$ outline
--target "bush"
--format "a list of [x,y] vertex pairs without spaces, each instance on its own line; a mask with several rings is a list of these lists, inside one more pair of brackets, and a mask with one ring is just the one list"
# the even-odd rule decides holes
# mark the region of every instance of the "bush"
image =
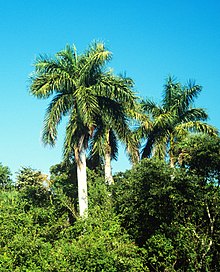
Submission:
[[220,221],[220,191],[218,186],[214,183],[205,184],[201,181],[202,177],[187,169],[173,169],[161,161],[157,161],[152,159],[146,159],[131,170],[124,173],[118,174],[115,178],[116,183],[113,187],[113,193],[114,201],[117,213],[120,217],[122,225],[139,246],[145,248],[147,252],[147,266],[154,271],[218,271],[220,261],[218,252],[219,248],[219,236],[220,230],[218,222]]
[[[62,208],[63,203],[60,199],[68,196],[53,194],[51,196],[51,201],[47,202],[47,206],[42,206],[37,202],[29,201],[29,198],[24,197],[24,193],[22,189],[7,192],[3,191],[0,196],[0,230],[1,234],[0,255],[0,263],[1,271],[38,271],[51,271],[55,272],[66,271],[103,271],[107,272],[122,271],[148,271],[144,264],[144,250],[138,248],[121,227],[119,220],[114,211],[109,193],[102,179],[95,174],[91,173],[89,184],[90,206],[89,215],[87,219],[78,219],[72,225],[68,219],[68,214],[66,210]],[[61,206],[57,210],[57,204]],[[26,184],[23,188],[27,188]]]

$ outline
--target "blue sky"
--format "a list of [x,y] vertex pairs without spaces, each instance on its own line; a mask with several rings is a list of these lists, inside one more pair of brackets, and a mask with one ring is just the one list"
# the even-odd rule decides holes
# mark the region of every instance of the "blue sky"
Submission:
[[[195,105],[206,108],[210,117],[209,122],[220,129],[220,89],[220,2],[216,0],[209,1],[201,0],[153,0],[139,0],[85,1],[64,0],[6,1],[0,0],[0,33],[1,37],[0,48],[1,57],[0,62],[0,114],[1,118],[0,127],[1,131],[0,142],[0,162],[8,166],[14,174],[22,166],[30,166],[48,174],[50,166],[61,161],[62,157],[62,145],[65,122],[60,126],[58,144],[53,148],[43,146],[40,137],[43,122],[44,114],[48,101],[39,100],[29,95],[29,74],[34,70],[32,65],[37,55],[44,53],[53,55],[60,50],[67,44],[75,44],[79,52],[83,52],[91,41],[96,40],[103,41],[113,54],[113,59],[109,64],[116,74],[126,72],[135,82],[135,91],[142,97],[149,97],[159,101],[161,96],[165,79],[168,75],[173,75],[184,84],[189,79],[194,79],[199,84],[203,86],[203,90]],[[122,149],[117,163],[113,163],[114,171],[124,170],[129,165]]]

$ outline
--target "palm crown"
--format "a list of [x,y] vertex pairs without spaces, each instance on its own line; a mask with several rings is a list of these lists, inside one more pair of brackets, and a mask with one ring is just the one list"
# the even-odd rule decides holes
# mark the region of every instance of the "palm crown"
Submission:
[[171,165],[173,165],[173,158],[172,154],[174,143],[190,132],[204,132],[212,135],[217,134],[217,130],[203,121],[207,120],[208,116],[204,109],[192,107],[195,99],[201,91],[202,87],[191,82],[189,82],[187,86],[182,86],[179,82],[175,82],[170,76],[165,85],[162,103],[159,105],[150,100],[143,101],[142,104],[143,109],[149,117],[149,121],[140,127],[139,131],[142,137],[147,138],[147,142],[143,149],[142,158],[151,156],[151,154],[160,158],[165,158],[169,154]]

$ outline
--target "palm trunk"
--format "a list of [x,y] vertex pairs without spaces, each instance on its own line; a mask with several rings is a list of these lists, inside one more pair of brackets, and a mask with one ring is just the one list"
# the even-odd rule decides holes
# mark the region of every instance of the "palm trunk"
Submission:
[[106,184],[110,185],[114,183],[113,176],[112,177],[111,160],[111,148],[109,138],[109,129],[106,133],[106,140],[105,153],[104,158],[105,156],[105,163],[104,167],[105,173],[105,180]]
[[131,151],[133,152],[131,156],[131,160],[132,166],[134,166],[140,162],[140,155],[138,150],[134,150],[136,151]]
[[75,149],[75,154],[77,167],[77,171],[78,189],[79,209],[80,216],[83,217],[87,217],[88,213],[88,201],[87,184],[86,165],[86,152],[84,147],[83,144],[76,150]]
[[111,161],[111,156],[110,152],[106,151],[105,154],[105,180],[108,185],[110,185],[114,183],[113,176],[112,177]]

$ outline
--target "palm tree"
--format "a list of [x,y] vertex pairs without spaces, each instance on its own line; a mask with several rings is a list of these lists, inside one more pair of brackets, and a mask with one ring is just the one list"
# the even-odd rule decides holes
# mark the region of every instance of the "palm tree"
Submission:
[[217,135],[217,130],[203,121],[207,120],[208,116],[206,112],[203,108],[196,108],[192,106],[195,99],[202,90],[201,86],[197,85],[190,81],[187,86],[183,86],[170,77],[169,77],[165,85],[162,103],[159,105],[150,100],[143,101],[142,105],[143,109],[149,118],[149,122],[143,123],[139,130],[141,137],[147,139],[147,141],[142,151],[142,158],[153,156],[163,159],[169,158],[171,167],[174,167],[175,160],[173,152],[175,143],[191,132],[201,132],[213,135]]
[[124,101],[116,96],[111,98],[118,102],[115,104],[116,108],[112,110],[113,116],[108,114],[108,112],[103,112],[99,117],[98,124],[94,132],[94,136],[90,142],[90,161],[98,162],[102,162],[104,164],[105,180],[108,185],[114,183],[111,168],[111,160],[116,160],[118,155],[118,143],[119,141],[125,144],[128,155],[133,164],[139,160],[138,144],[138,140],[134,136],[133,132],[130,128],[131,120],[136,119],[137,112],[136,112],[138,104],[137,103],[136,98],[132,93],[133,82],[131,79],[120,76],[113,79],[122,85],[129,85],[131,94],[130,93],[131,100]]
[[103,124],[100,124],[96,129],[94,133],[94,137],[90,143],[91,147],[90,148],[90,152],[89,157],[91,161],[96,161],[100,163],[104,164],[105,182],[109,185],[113,183],[113,179],[111,165],[111,160],[113,159],[117,159],[118,152],[118,148],[117,137],[113,129]]
[[132,161],[139,160],[135,156],[138,151],[138,142],[133,139],[132,140],[133,134],[126,122],[120,122],[118,126],[118,124],[107,119],[100,121],[94,132],[94,136],[90,143],[91,147],[90,148],[90,160],[93,161],[102,162],[104,165],[105,179],[106,183],[110,185],[114,182],[113,179],[111,167],[111,162],[113,159],[116,160],[118,155],[118,141],[125,143],[128,154]]
[[42,139],[44,144],[54,145],[57,138],[57,128],[63,117],[68,116],[68,121],[64,146],[64,158],[74,157],[77,165],[78,192],[80,216],[86,216],[88,208],[87,186],[86,167],[86,150],[88,146],[89,139],[91,139],[101,114],[104,112],[108,113],[109,118],[115,118],[115,114],[113,109],[118,109],[118,119],[119,123],[122,115],[120,112],[120,107],[116,107],[117,101],[111,98],[116,97],[121,100],[127,102],[132,101],[133,95],[128,84],[122,84],[115,79],[111,72],[105,70],[105,65],[111,58],[111,53],[106,49],[102,43],[93,43],[84,54],[78,55],[75,47],[68,46],[63,50],[57,53],[54,58],[42,55],[36,60],[35,67],[35,71],[31,77],[31,84],[30,88],[31,94],[41,99],[46,99],[52,96],[52,99],[47,109],[44,122]]

